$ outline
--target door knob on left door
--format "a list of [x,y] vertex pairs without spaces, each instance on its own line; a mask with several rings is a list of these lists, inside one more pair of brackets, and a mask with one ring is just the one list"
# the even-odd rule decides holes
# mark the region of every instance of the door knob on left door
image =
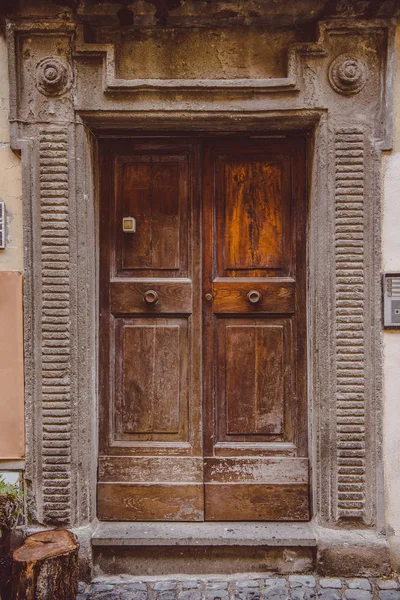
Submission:
[[147,290],[149,291],[146,291],[143,298],[146,303],[149,304],[155,304],[158,302],[159,298],[158,294],[156,291],[152,290]]
[[246,296],[249,301],[254,304],[258,303],[261,299],[262,298],[262,294],[258,291],[256,290],[252,290],[248,292],[247,296]]

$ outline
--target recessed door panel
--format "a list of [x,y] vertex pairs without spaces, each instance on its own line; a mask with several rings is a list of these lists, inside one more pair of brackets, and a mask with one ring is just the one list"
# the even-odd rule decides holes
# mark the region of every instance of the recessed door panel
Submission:
[[281,166],[266,161],[242,159],[234,159],[225,157],[223,177],[225,202],[225,229],[224,244],[225,270],[278,269],[282,268],[283,256],[283,217],[281,201]]
[[250,154],[237,145],[232,153],[227,146],[214,156],[214,201],[215,237],[218,241],[214,257],[219,277],[278,276],[288,275],[291,265],[291,231],[289,198],[291,193],[290,183],[285,175],[290,167],[290,160],[287,154],[278,150],[276,154],[266,154],[264,146],[259,146],[257,154]]
[[222,441],[250,436],[282,435],[285,390],[287,375],[284,368],[288,358],[283,354],[289,345],[284,333],[284,323],[272,323],[260,320],[241,321],[220,319],[218,323],[218,346],[217,413],[220,423],[218,441]]
[[136,220],[137,225],[135,233],[126,232],[122,235],[116,236],[117,249],[116,260],[116,270],[119,275],[126,275],[135,270],[137,276],[155,274],[175,276],[183,276],[187,274],[189,240],[187,227],[188,209],[187,202],[188,164],[187,157],[180,155],[161,155],[153,154],[130,155],[116,156],[117,186],[117,202],[115,207],[117,232],[124,217],[130,216]]
[[142,318],[138,319],[116,319],[116,347],[115,368],[116,390],[116,439],[138,439],[157,440],[174,438],[187,441],[188,387],[188,328],[187,319],[161,319]]

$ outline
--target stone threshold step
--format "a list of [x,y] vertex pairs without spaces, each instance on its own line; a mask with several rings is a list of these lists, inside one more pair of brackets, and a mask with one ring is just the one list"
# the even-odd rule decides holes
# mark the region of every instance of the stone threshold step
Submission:
[[99,546],[243,546],[300,547],[317,547],[316,537],[310,523],[298,523],[222,522],[203,522],[199,523],[187,522],[99,522],[92,536],[92,546]]

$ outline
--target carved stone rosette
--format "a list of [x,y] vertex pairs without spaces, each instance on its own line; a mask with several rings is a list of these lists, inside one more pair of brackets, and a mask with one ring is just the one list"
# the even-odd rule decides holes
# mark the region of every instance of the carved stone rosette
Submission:
[[56,58],[52,57],[48,57],[41,60],[38,64],[36,70],[36,86],[41,93],[47,96],[59,96],[66,93],[71,88],[72,82],[72,72],[70,66]]
[[329,80],[334,90],[339,93],[347,95],[359,93],[364,87],[368,78],[368,70],[365,64],[361,59],[349,56],[341,55],[332,62],[329,69]]

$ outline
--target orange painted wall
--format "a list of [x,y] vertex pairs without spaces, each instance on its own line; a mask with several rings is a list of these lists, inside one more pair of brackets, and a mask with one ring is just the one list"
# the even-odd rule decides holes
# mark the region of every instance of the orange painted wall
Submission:
[[19,460],[24,458],[24,385],[23,362],[23,322],[22,299],[22,275],[15,271],[0,271],[0,460]]

